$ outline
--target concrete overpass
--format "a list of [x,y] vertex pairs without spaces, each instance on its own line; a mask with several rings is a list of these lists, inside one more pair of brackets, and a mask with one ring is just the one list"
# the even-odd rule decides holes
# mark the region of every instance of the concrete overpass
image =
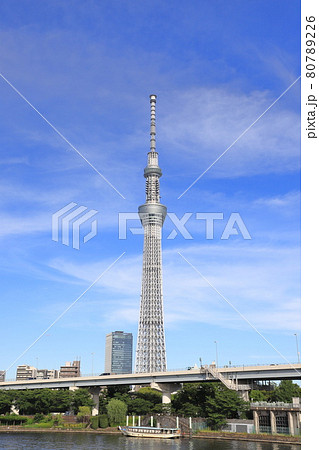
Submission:
[[[203,366],[200,368],[193,368],[189,370],[180,370],[164,372],[123,374],[119,375],[113,375],[93,376],[70,378],[61,378],[19,381],[8,381],[0,382],[0,389],[11,390],[50,388],[54,389],[58,388],[81,387],[107,386],[114,385],[134,385],[151,384],[155,382],[162,383],[182,383],[212,381],[220,381],[218,374],[229,380],[235,381],[238,380],[242,384],[250,384],[254,381],[269,380],[281,380],[286,379],[297,380],[301,379],[301,363],[296,364],[283,364],[229,367],[219,368],[218,369],[213,366]],[[215,369],[215,374],[210,372],[209,369]]]
[[199,368],[194,368],[187,370],[180,370],[164,372],[124,374],[118,375],[109,375],[67,378],[61,378],[38,380],[14,381],[0,382],[0,389],[7,390],[39,389],[44,388],[56,389],[63,388],[73,389],[82,388],[90,388],[94,400],[96,404],[96,410],[98,410],[98,398],[101,387],[120,385],[143,385],[147,384],[156,389],[160,390],[163,395],[163,403],[170,403],[171,393],[179,389],[182,383],[216,381],[220,381],[228,388],[236,391],[247,399],[249,390],[252,389],[254,382],[265,380],[282,380],[286,379],[295,380],[301,379],[301,363],[297,364],[279,364],[217,368],[213,365],[206,365]]

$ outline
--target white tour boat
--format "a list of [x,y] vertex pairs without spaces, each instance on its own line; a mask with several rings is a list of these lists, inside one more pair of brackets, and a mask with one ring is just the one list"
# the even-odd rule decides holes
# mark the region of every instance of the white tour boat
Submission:
[[151,427],[135,426],[119,426],[120,431],[126,436],[134,437],[159,438],[163,439],[176,438],[180,438],[180,429],[176,428]]

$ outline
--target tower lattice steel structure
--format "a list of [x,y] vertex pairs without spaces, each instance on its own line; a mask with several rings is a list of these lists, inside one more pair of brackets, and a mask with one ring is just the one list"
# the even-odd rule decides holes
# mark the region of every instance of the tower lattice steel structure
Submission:
[[148,154],[147,166],[144,170],[144,176],[146,179],[146,200],[145,204],[141,205],[138,210],[140,219],[144,228],[144,239],[142,285],[140,307],[140,311],[135,370],[139,373],[144,372],[159,372],[166,371],[166,356],[164,326],[162,280],[162,267],[161,232],[167,211],[166,207],[160,203],[160,198],[159,179],[163,173],[158,165],[158,154],[156,151],[156,128],[155,117],[156,95],[150,95],[151,112],[150,139],[150,150]]

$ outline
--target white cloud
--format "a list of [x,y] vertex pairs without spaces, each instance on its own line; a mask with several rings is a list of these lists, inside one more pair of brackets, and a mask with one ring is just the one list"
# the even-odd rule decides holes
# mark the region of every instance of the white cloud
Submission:
[[[275,94],[267,91],[242,92],[230,87],[194,89],[174,94],[174,107],[173,111],[165,100],[165,114],[159,127],[159,132],[167,145],[174,146],[179,155],[183,155],[178,164],[191,163],[193,169],[204,171],[213,162],[264,112],[281,92]],[[284,97],[263,116],[212,168],[209,173],[216,177],[232,177],[262,173],[279,173],[299,169],[300,165],[299,123],[300,119],[299,114],[290,108],[286,107]]]
[[254,203],[255,204],[259,206],[278,207],[282,210],[282,208],[291,208],[300,206],[300,192],[292,191],[294,192],[289,192],[283,195],[279,195],[274,197],[266,197],[260,198],[255,200]]
[[[221,246],[194,245],[179,250],[243,315],[256,326],[266,330],[282,330],[297,329],[299,324],[299,277],[298,248],[252,247],[231,245]],[[187,321],[213,324],[229,328],[250,328],[216,291],[178,255],[175,248],[163,253],[164,269],[164,300],[167,326]],[[113,316],[129,323],[136,321],[139,304],[142,264],[141,257],[125,255],[100,281],[97,288],[99,293],[105,292],[105,304]],[[51,261],[50,266],[66,275],[90,282],[110,264],[105,261],[93,264],[84,264],[80,265],[61,260]],[[116,299],[115,303],[107,299]]]

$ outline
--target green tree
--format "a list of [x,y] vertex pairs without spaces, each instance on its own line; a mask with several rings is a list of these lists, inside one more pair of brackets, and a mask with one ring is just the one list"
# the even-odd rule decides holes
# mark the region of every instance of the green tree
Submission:
[[162,393],[157,390],[153,389],[149,387],[143,387],[138,390],[135,394],[137,398],[143,399],[150,402],[155,406],[157,404],[162,403]]
[[262,402],[267,402],[270,400],[272,392],[271,391],[257,390],[251,390],[249,393],[249,397],[252,402],[259,402],[264,401]]
[[154,405],[153,404],[153,403],[149,401],[142,398],[134,398],[129,400],[127,404],[128,406],[128,414],[133,415],[145,415],[149,414],[152,410]]
[[102,414],[107,414],[107,405],[109,401],[113,398],[124,401],[124,403],[128,404],[131,398],[131,394],[129,393],[130,389],[131,388],[127,385],[122,385],[118,386],[110,386],[107,388],[102,390],[99,397],[99,412]]
[[77,414],[77,421],[81,423],[87,423],[90,421],[91,413],[91,408],[88,406],[79,406],[79,411]]
[[53,425],[56,426],[63,426],[64,424],[64,423],[63,419],[62,414],[59,413],[59,414],[53,416]]
[[98,416],[99,418],[99,428],[107,428],[109,426],[109,422],[108,417],[106,414],[102,414]]
[[105,415],[103,414],[107,414],[107,405],[110,399],[110,398],[106,389],[103,389],[100,394],[99,399],[99,413]]
[[107,409],[107,413],[111,426],[116,426],[125,423],[125,418],[127,411],[127,406],[123,401],[113,398],[108,402]]
[[143,415],[150,414],[154,412],[158,412],[159,407],[162,403],[162,394],[158,391],[149,387],[145,387],[140,389],[136,392],[131,392],[129,398],[121,398],[128,406],[128,413],[136,415]]
[[202,411],[201,407],[195,405],[189,402],[185,402],[178,410],[179,414],[186,417],[197,417],[201,415],[201,411]]
[[33,390],[15,391],[14,394],[14,402],[21,414],[26,414],[30,415],[38,413],[45,414],[53,412],[66,412],[70,407],[72,396],[72,392],[65,390],[37,389]]
[[92,416],[90,420],[91,422],[91,427],[96,430],[98,428],[99,424],[99,420],[98,416]]
[[113,398],[117,396],[117,394],[128,394],[130,390],[130,386],[128,385],[119,385],[117,386],[108,386],[106,391],[109,398]]
[[74,391],[73,392],[71,403],[71,407],[76,415],[77,414],[78,414],[80,406],[87,406],[91,408],[91,410],[94,405],[94,403],[92,398],[88,390],[84,388],[81,388]]
[[10,392],[1,390],[0,393],[0,414],[9,414],[12,406],[13,402],[12,396]]
[[214,429],[218,429],[226,423],[226,419],[232,419],[239,418],[240,414],[248,410],[248,404],[241,399],[236,392],[228,389],[224,385],[215,383],[213,395],[209,396],[204,404],[204,414],[209,420],[210,426]]
[[60,389],[58,390],[53,390],[52,392],[53,394],[51,398],[50,411],[51,412],[58,412],[63,413],[71,409],[71,403],[73,396],[73,392],[67,389]]
[[49,389],[45,389],[41,390],[31,390],[15,391],[15,396],[14,401],[16,406],[19,410],[19,414],[33,415],[38,413],[41,414],[48,414],[49,410],[48,393]]
[[38,423],[44,420],[45,416],[44,415],[40,413],[36,413],[33,418],[33,422],[36,423]]
[[292,401],[292,397],[301,397],[301,390],[300,386],[290,380],[284,380],[280,382],[279,386],[275,388],[271,395],[271,401],[278,402],[282,402],[291,403]]
[[228,389],[220,383],[192,383],[186,385],[173,397],[172,406],[175,413],[181,415],[188,417],[200,416],[209,419],[209,423],[215,430],[222,426],[228,418],[239,418],[241,414],[248,409],[248,404],[238,397],[236,392]]

